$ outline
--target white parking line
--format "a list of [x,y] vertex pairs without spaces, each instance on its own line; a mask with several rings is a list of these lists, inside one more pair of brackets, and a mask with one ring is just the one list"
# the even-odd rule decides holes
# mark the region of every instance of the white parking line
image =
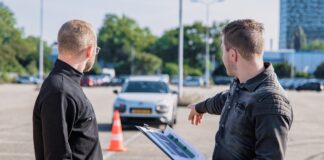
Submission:
[[[125,144],[125,147],[130,143],[136,139],[140,134],[141,136],[141,132],[139,132],[133,136],[125,141],[124,146]],[[107,159],[113,156],[116,152],[107,152],[107,151],[103,153],[103,159]]]
[[0,144],[31,144],[32,142],[33,141],[24,140],[18,141],[4,140],[0,140]]
[[33,133],[27,132],[12,132],[4,131],[0,131],[0,135],[3,136],[10,136],[14,135],[25,136],[29,136]]
[[35,155],[34,154],[26,153],[5,153],[7,152],[1,153],[0,151],[0,156],[8,156],[23,157],[35,157]]

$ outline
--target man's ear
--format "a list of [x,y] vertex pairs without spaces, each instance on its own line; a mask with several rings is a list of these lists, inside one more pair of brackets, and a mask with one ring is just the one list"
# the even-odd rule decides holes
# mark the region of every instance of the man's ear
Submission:
[[237,62],[238,60],[238,54],[239,54],[236,49],[231,48],[229,52],[230,52],[231,59],[233,62]]
[[92,52],[92,47],[90,44],[86,49],[86,58],[91,58],[93,53]]

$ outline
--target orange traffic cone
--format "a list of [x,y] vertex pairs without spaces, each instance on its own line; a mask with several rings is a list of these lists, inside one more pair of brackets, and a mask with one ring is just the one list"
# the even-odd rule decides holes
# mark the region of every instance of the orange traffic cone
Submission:
[[117,109],[116,111],[114,111],[113,123],[112,127],[112,131],[110,141],[110,145],[108,149],[106,150],[110,151],[121,152],[127,151],[127,147],[126,149],[123,145],[123,140],[122,129],[120,117],[119,112]]

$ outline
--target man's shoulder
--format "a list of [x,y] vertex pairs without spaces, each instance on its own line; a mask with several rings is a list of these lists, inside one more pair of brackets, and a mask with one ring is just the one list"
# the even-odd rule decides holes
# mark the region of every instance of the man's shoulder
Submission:
[[56,94],[54,93],[62,92],[64,88],[63,85],[63,76],[58,74],[50,74],[44,81],[41,88],[40,93],[44,93],[44,92],[49,93]]
[[45,80],[42,87],[49,87],[54,90],[56,91],[56,90],[67,93],[74,92],[75,92],[76,89],[80,89],[81,87],[78,85],[73,84],[76,82],[71,81],[71,79],[65,75],[64,75],[60,73],[51,73]]
[[282,115],[289,117],[292,117],[292,107],[288,98],[285,92],[280,85],[266,85],[259,87],[255,92],[255,106],[253,112],[254,116],[275,114]]

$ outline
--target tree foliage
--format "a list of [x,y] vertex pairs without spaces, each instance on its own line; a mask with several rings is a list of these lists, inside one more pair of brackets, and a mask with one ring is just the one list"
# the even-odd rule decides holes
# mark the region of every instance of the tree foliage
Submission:
[[144,53],[138,53],[137,55],[136,53],[135,59],[133,63],[134,67],[134,74],[139,75],[149,74],[150,75],[155,74],[158,69],[160,69],[162,62],[162,60],[156,56],[152,54]]
[[[111,14],[107,14],[105,18],[103,26],[99,30],[98,43],[102,50],[101,49],[102,54],[100,54],[98,58],[102,61],[106,63],[114,64],[117,74],[131,74],[131,63],[134,58],[133,54],[137,53],[144,52],[146,48],[150,45],[155,42],[155,37],[153,36],[148,28],[142,28],[138,25],[136,21],[132,19],[125,16],[118,17],[118,16]],[[157,57],[153,58],[150,56],[145,55],[141,54],[139,55],[135,54],[143,58],[151,57],[142,61],[142,62],[148,63],[147,66],[153,63],[147,60],[161,61],[156,59]],[[149,70],[150,73],[157,70]],[[139,69],[143,68],[137,66],[138,70]],[[155,66],[150,69],[156,69]]]
[[300,26],[296,28],[293,33],[293,48],[298,51],[301,50],[302,50],[303,46],[305,46],[307,44],[307,40],[306,35],[302,27]]
[[309,43],[303,46],[303,50],[307,50],[309,51],[313,50],[313,51],[315,50],[320,51],[324,51],[324,41],[319,40],[316,40],[312,41]]
[[277,63],[273,64],[273,65],[275,72],[279,78],[281,78],[290,77],[291,73],[291,65],[289,63],[285,62],[280,62],[282,63]]
[[175,63],[168,62],[167,64],[166,62],[163,68],[162,73],[167,74],[171,76],[174,76],[178,74],[178,65]]
[[[191,25],[184,25],[184,60],[185,68],[187,68],[187,73],[184,68],[185,74],[189,74],[189,73],[197,75],[201,75],[204,70],[205,66],[205,52],[206,42],[205,37],[207,28],[200,22],[196,22]],[[164,64],[170,63],[177,64],[178,62],[178,55],[179,45],[178,47],[179,39],[179,28],[175,28],[166,31],[161,37],[157,39],[156,43],[155,43],[147,49],[152,53],[163,59]],[[221,38],[220,29],[228,22],[218,24],[214,23],[210,28],[209,32],[211,40],[210,41],[210,55],[216,55],[216,60],[220,62],[221,60],[221,50],[220,46],[221,42]],[[168,65],[163,65],[166,67]]]
[[316,69],[314,73],[314,74],[316,78],[320,78],[324,79],[324,62],[322,62]]
[[[19,74],[29,74],[33,75],[37,74],[38,62],[38,52],[39,38],[34,37],[30,36],[25,38],[22,31],[16,27],[16,21],[13,13],[4,4],[0,2],[0,62],[0,76],[5,75],[9,72],[15,72]],[[44,64],[45,71],[49,71],[52,65],[51,61],[47,57],[51,51],[51,50],[45,42],[44,44]]]

